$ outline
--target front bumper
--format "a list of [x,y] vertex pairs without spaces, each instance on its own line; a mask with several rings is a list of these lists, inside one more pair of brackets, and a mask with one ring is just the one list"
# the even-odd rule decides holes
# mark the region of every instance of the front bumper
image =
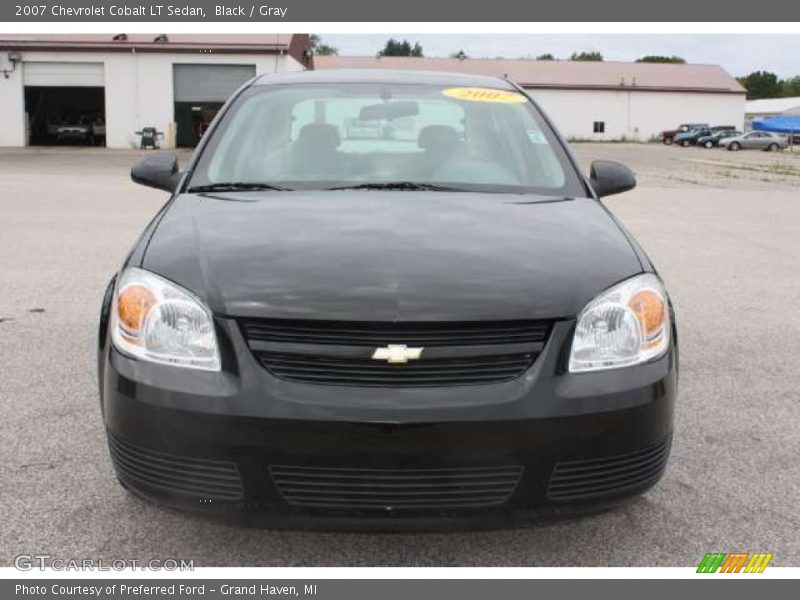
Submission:
[[219,319],[220,343],[235,360],[227,362],[222,373],[208,373],[135,361],[103,343],[99,359],[102,405],[114,466],[121,482],[136,494],[169,506],[214,514],[249,523],[279,528],[404,530],[497,527],[607,508],[634,497],[655,484],[663,472],[669,453],[677,379],[677,353],[674,346],[657,361],[629,368],[586,374],[563,372],[564,349],[575,323],[557,322],[545,348],[527,373],[516,380],[497,384],[438,388],[354,388],[292,383],[275,378],[255,361],[233,320]]

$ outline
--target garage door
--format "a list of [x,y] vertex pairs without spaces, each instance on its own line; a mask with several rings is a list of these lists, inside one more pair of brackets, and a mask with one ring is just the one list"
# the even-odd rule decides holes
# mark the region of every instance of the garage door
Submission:
[[23,62],[23,80],[25,86],[52,87],[104,87],[104,74],[103,63],[61,62]]
[[241,84],[255,76],[255,65],[213,65],[191,64],[175,64],[174,69],[174,86],[175,102],[194,102],[198,103],[207,102],[224,102]]

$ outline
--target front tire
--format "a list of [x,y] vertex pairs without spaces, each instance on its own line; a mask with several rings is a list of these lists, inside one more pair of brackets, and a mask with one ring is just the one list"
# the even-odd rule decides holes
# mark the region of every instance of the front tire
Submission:
[[681,145],[684,147],[688,147],[690,145],[688,141],[685,140],[681,142]]
[[705,141],[704,147],[707,149],[709,149],[713,147],[713,143],[711,141],[707,141],[706,143]]
[[741,149],[741,145],[737,142],[732,142],[727,148],[731,151],[737,151]]

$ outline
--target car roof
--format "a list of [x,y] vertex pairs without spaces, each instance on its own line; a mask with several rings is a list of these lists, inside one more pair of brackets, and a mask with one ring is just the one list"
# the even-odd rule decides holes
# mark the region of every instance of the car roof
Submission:
[[251,85],[258,86],[288,84],[317,83],[380,83],[436,85],[467,87],[484,87],[508,90],[516,89],[510,81],[496,77],[440,71],[373,69],[332,69],[321,71],[302,71],[278,74],[265,74],[258,76]]

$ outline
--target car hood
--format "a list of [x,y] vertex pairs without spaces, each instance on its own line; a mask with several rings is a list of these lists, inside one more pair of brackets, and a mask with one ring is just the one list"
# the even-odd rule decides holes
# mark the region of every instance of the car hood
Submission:
[[627,236],[598,201],[587,199],[554,199],[506,194],[376,191],[316,192],[257,192],[178,196],[165,213],[149,241],[141,266],[184,286],[205,300],[216,314],[284,318],[363,320],[456,320],[573,317],[597,292],[643,270]]

